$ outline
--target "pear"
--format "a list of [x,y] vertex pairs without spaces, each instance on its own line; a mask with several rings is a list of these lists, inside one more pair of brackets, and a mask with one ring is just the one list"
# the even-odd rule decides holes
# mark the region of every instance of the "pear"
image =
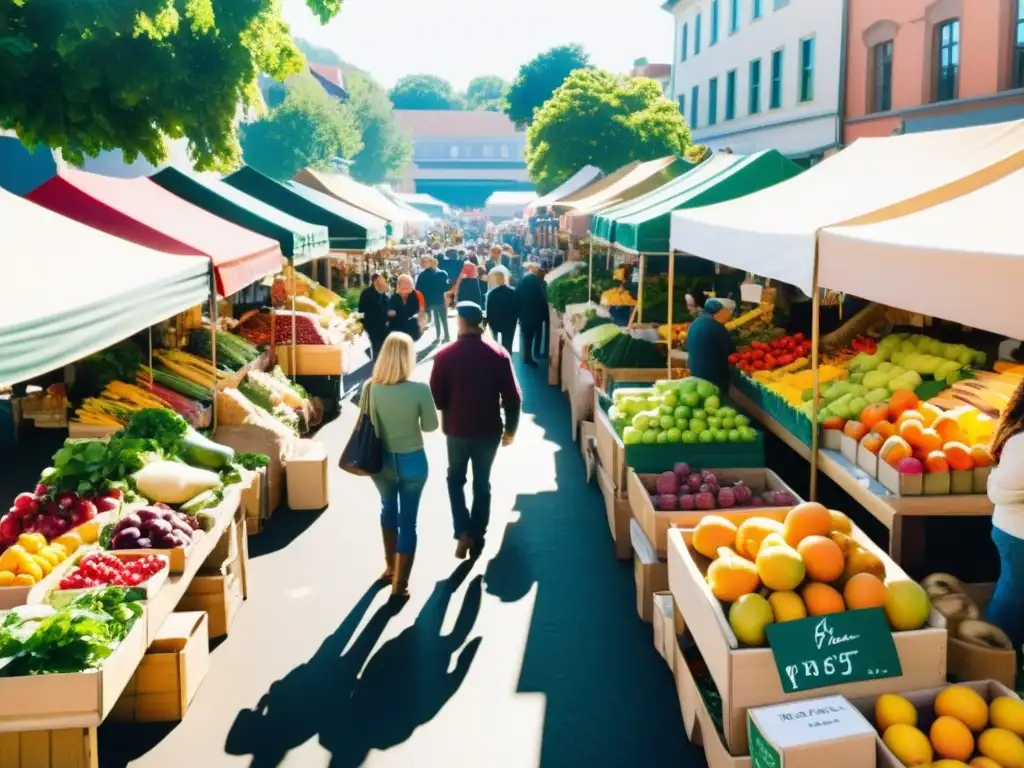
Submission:
[[765,628],[774,621],[772,608],[768,600],[757,593],[741,596],[730,608],[728,616],[730,625],[739,642],[747,646],[757,647],[765,645],[766,640]]
[[731,603],[746,595],[756,592],[761,587],[755,564],[744,558],[728,547],[719,547],[717,558],[709,565],[706,578],[713,595],[722,602]]

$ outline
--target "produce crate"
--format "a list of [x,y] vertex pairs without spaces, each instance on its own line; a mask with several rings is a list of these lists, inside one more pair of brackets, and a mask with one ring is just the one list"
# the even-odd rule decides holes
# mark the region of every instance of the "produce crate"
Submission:
[[[655,368],[609,368],[599,363],[595,362],[591,364],[594,375],[595,385],[609,396],[618,388],[625,386],[633,386],[651,384],[659,380],[670,378],[667,366]],[[671,379],[681,379],[689,375],[687,370],[683,368],[673,368]]]
[[95,728],[70,728],[55,730],[41,730],[5,733],[0,733],[0,765],[4,768],[98,768],[98,756],[97,733]]
[[604,499],[607,520],[614,545],[616,558],[620,560],[627,560],[631,558],[632,551],[630,536],[630,522],[633,517],[628,500],[619,498],[610,476],[603,466],[599,463],[597,467],[597,483]]
[[[724,741],[732,755],[741,756],[747,753],[746,713],[749,708],[835,694],[851,697],[862,697],[934,688],[944,684],[946,676],[947,634],[944,630],[927,627],[914,631],[892,633],[902,670],[901,676],[784,693],[771,648],[740,648],[720,603],[712,594],[705,578],[710,561],[692,549],[692,529],[671,529],[668,535],[668,558],[669,588],[681,609],[688,628],[705,661],[722,698]],[[853,528],[853,539],[884,562],[888,579],[907,579],[906,574],[859,529]],[[783,521],[784,513],[762,510],[763,516]],[[735,513],[719,513],[732,520]]]
[[809,447],[812,442],[812,425],[810,420],[802,413],[794,409],[788,402],[772,391],[758,386],[748,377],[734,370],[732,374],[732,383],[738,390],[769,416],[779,423],[781,427]]
[[[672,527],[694,527],[704,516],[728,511],[731,519],[742,520],[752,517],[764,516],[766,511],[785,514],[792,505],[781,507],[760,507],[681,511],[655,511],[650,495],[658,479],[658,474],[639,474],[632,469],[627,469],[627,484],[629,504],[633,514],[661,559],[666,558],[668,530]],[[752,469],[710,469],[718,478],[723,487],[741,480],[756,496],[766,490],[789,492],[797,504],[803,501],[777,474],[766,468]]]
[[[169,559],[163,555],[155,555],[164,561],[164,567],[144,582],[134,588],[141,590],[143,594],[142,599],[149,600],[153,599],[166,582],[169,576]],[[89,592],[93,588],[71,589],[60,589],[55,583],[46,598],[47,603],[55,607],[61,607],[67,605],[82,594]],[[134,554],[121,551],[112,551],[107,554],[126,562],[139,559],[145,555]],[[90,550],[80,551],[68,558],[75,566],[86,555],[99,550],[92,549]]]
[[279,345],[275,347],[275,358],[286,375],[339,376],[343,375],[344,371],[342,347],[333,345],[296,345],[294,349],[295,355],[291,345]]
[[214,639],[228,635],[234,619],[244,599],[244,569],[241,556],[227,566],[223,574],[195,577],[179,603],[178,610],[189,612],[205,612],[209,618],[209,638]]
[[206,613],[171,613],[151,643],[139,666],[110,715],[111,721],[158,722],[176,722],[182,720],[209,668],[210,658],[208,620]]
[[617,497],[624,496],[626,488],[625,481],[625,458],[624,445],[621,439],[615,431],[607,414],[607,409],[610,405],[610,400],[599,390],[594,390],[594,405],[593,412],[599,462],[607,474],[613,490]]

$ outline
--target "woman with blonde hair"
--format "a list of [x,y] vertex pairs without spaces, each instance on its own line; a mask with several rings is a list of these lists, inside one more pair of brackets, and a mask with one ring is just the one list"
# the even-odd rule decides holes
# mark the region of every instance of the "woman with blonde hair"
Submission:
[[381,579],[392,584],[392,595],[406,596],[417,543],[417,517],[420,500],[428,473],[427,458],[423,448],[423,433],[435,431],[438,427],[437,413],[428,384],[409,380],[416,366],[414,342],[410,336],[401,332],[393,332],[386,339],[374,367],[371,381],[361,392],[360,407],[368,412],[376,432],[383,444],[383,467],[372,479],[381,496],[381,525],[386,567]]
[[496,341],[504,347],[511,355],[516,326],[519,318],[519,303],[517,293],[510,285],[508,270],[498,265],[488,275],[490,288],[487,292],[485,310],[486,322]]
[[389,322],[389,331],[407,333],[414,341],[419,339],[425,319],[425,303],[421,293],[415,290],[415,283],[410,275],[404,273],[398,276],[396,283],[396,290],[390,299],[388,312]]

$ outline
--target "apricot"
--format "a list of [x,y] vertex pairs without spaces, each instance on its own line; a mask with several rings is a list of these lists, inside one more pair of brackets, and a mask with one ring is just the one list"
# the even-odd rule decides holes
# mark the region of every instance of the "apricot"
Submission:
[[948,413],[942,413],[931,426],[935,429],[943,440],[943,443],[956,442],[964,442],[963,432],[955,416]]
[[963,723],[951,716],[940,716],[933,723],[929,732],[930,740],[936,753],[942,758],[957,760],[964,762],[971,758],[974,750],[974,738],[969,728]]
[[870,404],[864,409],[860,415],[860,422],[870,431],[874,431],[875,426],[880,422],[888,419],[888,407],[885,403]]
[[924,463],[926,472],[931,473],[939,473],[949,471],[949,465],[944,453],[940,450],[933,450],[925,456]]
[[818,582],[811,582],[805,586],[801,594],[809,616],[818,616],[842,612],[846,609],[842,595],[834,588],[826,584]]
[[879,434],[886,439],[896,434],[896,428],[894,424],[887,420],[882,420],[873,426],[873,431]]
[[807,575],[811,580],[825,582],[833,582],[842,576],[845,565],[843,553],[839,546],[830,539],[824,536],[813,535],[805,538],[798,544],[797,551],[803,560]]
[[692,541],[693,548],[701,554],[710,559],[715,559],[720,548],[724,547],[731,548],[736,544],[737,530],[736,524],[718,515],[707,515],[700,519],[693,532]]
[[957,442],[953,442],[945,445],[942,449],[949,466],[952,470],[959,471],[971,470],[975,467],[971,451],[965,444]]
[[843,434],[859,442],[868,432],[868,427],[861,422],[850,420],[852,421],[847,421],[843,429]]
[[879,458],[891,466],[895,467],[903,459],[912,457],[913,453],[913,449],[907,441],[901,437],[894,435],[886,440],[879,452]]
[[862,572],[853,575],[847,582],[843,591],[844,600],[848,609],[853,610],[880,607],[884,606],[886,593],[885,586],[882,580],[870,573]]
[[828,509],[819,503],[815,502],[804,502],[792,508],[786,515],[784,526],[784,539],[791,546],[795,547],[807,536],[817,535],[827,537],[831,530],[831,523],[832,519]]
[[909,390],[898,390],[891,395],[889,402],[889,420],[895,422],[904,412],[916,409],[920,402],[918,398],[914,392]]
[[872,432],[863,438],[861,445],[869,452],[875,455],[877,455],[881,449],[886,438],[877,432]]
[[987,446],[978,444],[970,447],[970,456],[973,461],[975,467],[980,468],[989,467],[994,464],[994,460]]
[[763,541],[767,536],[773,533],[782,534],[784,530],[783,524],[779,521],[764,517],[755,517],[745,520],[740,524],[736,534],[736,551],[741,555],[752,561],[756,559],[758,552]]
[[852,533],[852,523],[847,515],[837,510],[829,510],[831,521],[831,527],[830,532],[838,532],[848,534]]
[[932,427],[939,417],[943,415],[944,411],[936,406],[928,402],[921,402],[916,409],[921,415],[924,423],[926,427]]

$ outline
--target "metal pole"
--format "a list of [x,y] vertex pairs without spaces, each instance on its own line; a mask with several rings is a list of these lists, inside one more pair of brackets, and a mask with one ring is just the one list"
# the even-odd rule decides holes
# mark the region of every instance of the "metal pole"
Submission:
[[639,261],[638,293],[637,302],[637,323],[642,323],[643,317],[643,305],[644,281],[646,258],[645,254],[639,254]]
[[152,391],[154,381],[153,380],[153,339],[152,326],[149,326],[148,331],[148,365],[150,373],[148,380],[148,389]]
[[592,300],[593,294],[592,286],[593,282],[593,239],[591,238],[589,242],[588,276],[588,291],[587,298],[588,302]]
[[291,271],[291,302],[292,320],[291,371],[293,383],[296,381],[297,371],[297,335],[296,298],[296,270],[293,263]]
[[674,325],[673,321],[674,309],[674,290],[675,268],[674,258],[670,255],[669,259],[668,276],[668,293],[667,308],[668,316],[667,320],[668,332],[668,354],[667,359],[668,373],[667,378],[671,380],[673,367],[672,362],[672,348],[674,337]]
[[210,278],[210,308],[211,330],[211,361],[213,372],[213,385],[211,427],[211,433],[216,433],[218,412],[217,401],[217,365],[216,332],[218,321],[218,305],[217,300],[218,296],[215,272],[211,263]]
[[817,491],[819,447],[819,433],[818,416],[820,392],[819,357],[820,327],[820,291],[817,284],[818,276],[818,248],[816,244],[813,267],[812,292],[812,326],[811,330],[812,344],[811,353],[812,383],[812,402],[811,455],[810,500],[814,501],[817,497]]

